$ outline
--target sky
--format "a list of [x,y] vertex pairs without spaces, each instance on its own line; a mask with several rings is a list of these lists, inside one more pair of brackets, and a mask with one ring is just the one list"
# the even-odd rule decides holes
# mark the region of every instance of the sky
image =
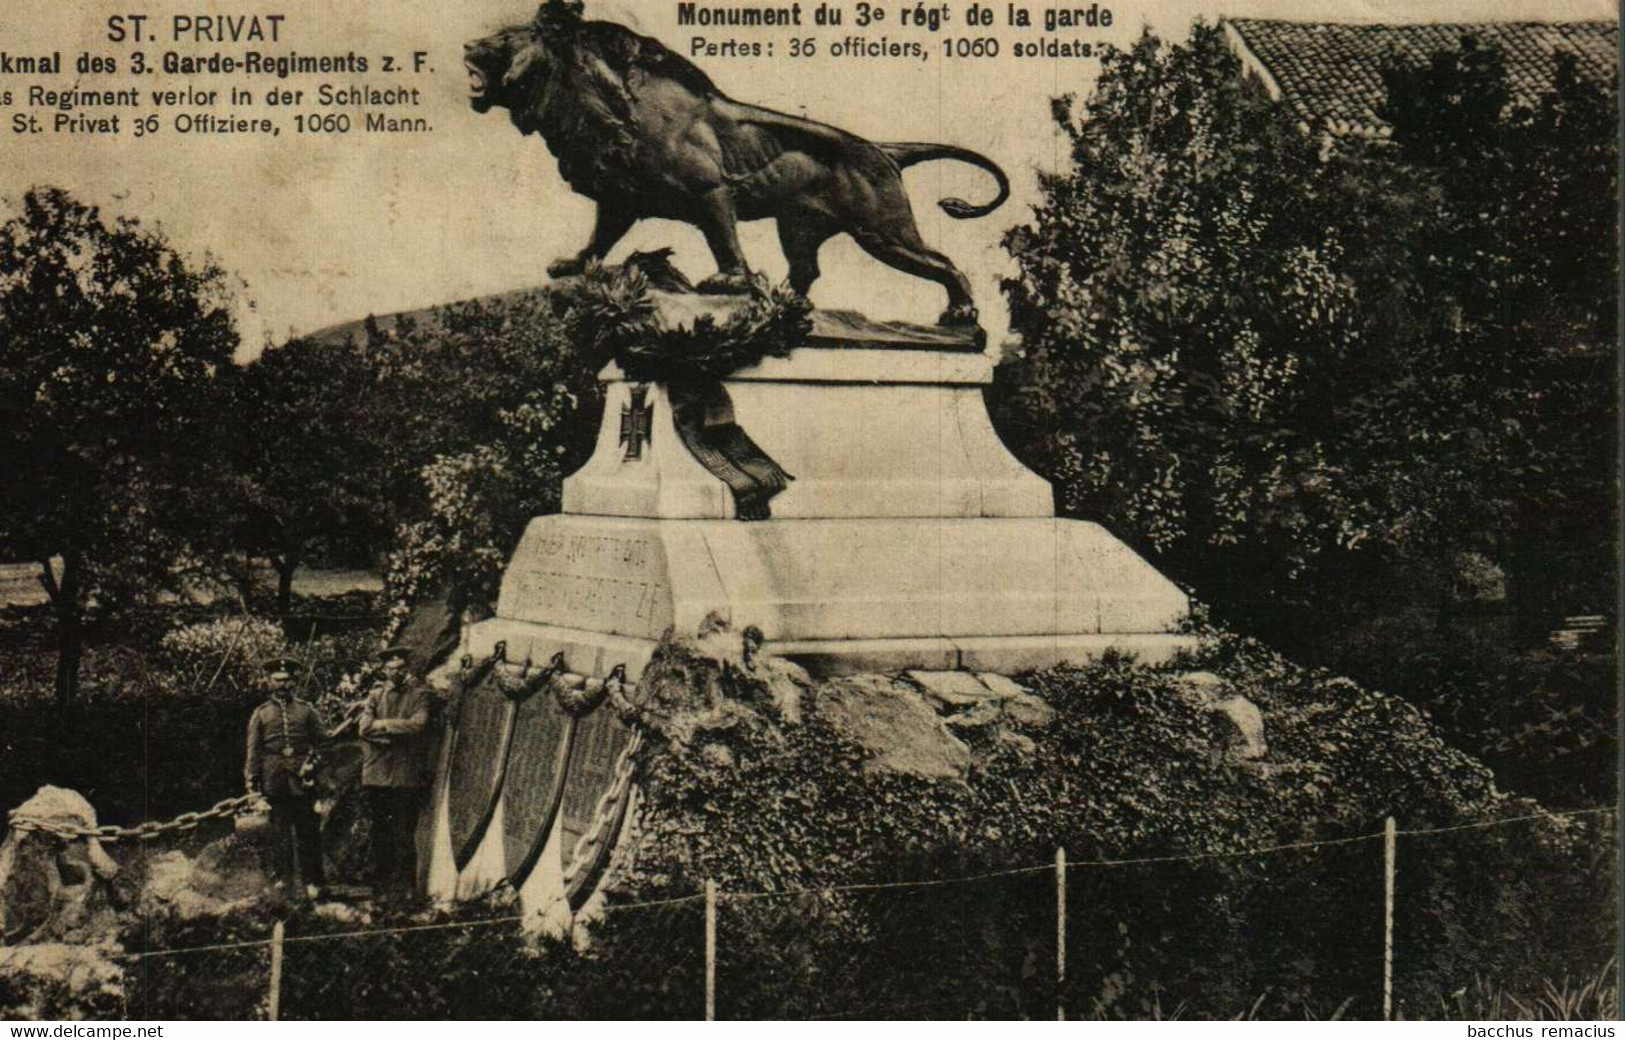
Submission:
[[[429,70],[415,76],[370,74],[289,79],[193,78],[199,87],[247,86],[262,96],[244,115],[278,114],[285,127],[279,138],[182,136],[167,125],[150,138],[9,133],[12,116],[29,113],[24,89],[41,77],[0,76],[0,91],[14,91],[0,148],[0,195],[12,206],[31,184],[57,184],[107,211],[158,225],[184,252],[210,255],[242,282],[239,323],[248,357],[270,343],[342,321],[543,284],[546,264],[581,247],[592,225],[592,203],[569,193],[542,141],[517,134],[501,109],[482,116],[470,110],[461,43],[532,16],[535,4],[500,0],[278,0],[277,4],[216,0],[201,8],[216,14],[282,14],[280,43],[171,43],[171,18],[199,9],[184,0],[138,5],[81,0],[9,0],[0,49],[13,55],[60,50],[71,69],[53,87],[166,89],[188,85],[185,76],[73,76],[71,68],[80,52],[116,57],[127,69],[131,51],[235,54],[254,47],[277,53],[428,54]],[[1000,162],[1014,182],[1014,198],[993,216],[964,222],[945,217],[934,202],[952,194],[980,203],[995,190],[988,177],[962,164],[934,163],[914,168],[906,179],[923,235],[970,275],[992,342],[1001,341],[1007,325],[997,282],[1012,270],[1000,238],[1030,215],[1040,171],[1064,166],[1065,149],[1049,114],[1050,97],[1088,93],[1098,62],[1014,58],[1010,44],[1035,36],[1003,27],[1005,0],[992,0],[1000,24],[983,31],[956,25],[934,35],[889,23],[856,29],[856,0],[830,0],[848,11],[843,28],[732,30],[740,40],[777,40],[776,59],[696,58],[723,90],[735,98],[818,119],[874,140],[938,141],[972,148]],[[1608,0],[1562,4],[1517,0],[1304,3],[1300,0],[1184,0],[1136,5],[1110,0],[1114,26],[1058,36],[1125,44],[1147,26],[1164,37],[1183,37],[1193,19],[1233,16],[1388,22],[1616,17]],[[330,112],[307,103],[290,111],[265,108],[263,94],[272,84],[313,91],[319,82],[418,87],[428,135],[295,134],[291,112]],[[898,320],[933,322],[945,303],[940,287],[885,269],[844,237],[826,245],[813,303]],[[1005,52],[997,59],[906,61],[835,59],[826,54],[830,41],[858,33],[939,44],[944,35],[996,36]],[[588,17],[625,23],[686,53],[692,29],[677,27],[676,0],[587,0]],[[646,220],[622,243],[612,260],[633,249],[676,248],[678,264],[697,281],[715,268],[698,231],[682,224]],[[786,272],[772,224],[766,220],[741,229],[752,265],[778,279]],[[108,41],[107,17],[141,9],[164,38],[148,45]],[[817,36],[820,56],[798,61],[783,56],[794,35]],[[875,0],[896,18],[900,0]],[[1023,2],[1038,18],[1050,2]],[[950,0],[961,13],[971,0]]]

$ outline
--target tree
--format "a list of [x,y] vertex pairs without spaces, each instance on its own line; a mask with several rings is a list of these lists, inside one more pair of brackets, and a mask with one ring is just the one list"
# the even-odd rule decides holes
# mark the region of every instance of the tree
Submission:
[[289,612],[294,571],[314,553],[329,557],[377,555],[390,532],[390,510],[382,497],[384,442],[398,432],[393,424],[377,427],[356,418],[367,413],[376,382],[374,373],[353,347],[296,340],[265,352],[232,379],[223,418],[235,428],[220,444],[218,495],[211,488],[209,507],[219,518],[214,531],[226,548],[269,560],[278,577],[276,608],[281,615]]
[[217,375],[229,366],[238,341],[224,274],[212,261],[188,261],[158,233],[131,219],[104,220],[98,210],[53,187],[28,191],[17,213],[0,228],[0,554],[38,560],[58,630],[56,698],[64,706],[75,700],[87,604],[110,608],[169,582],[171,564],[186,550],[188,522],[177,493],[205,457],[214,432],[212,396]]
[[502,571],[530,519],[560,508],[563,479],[587,460],[595,440],[602,397],[593,360],[567,332],[548,296],[524,294],[442,307],[425,321],[403,320],[387,331],[369,320],[362,350],[376,372],[379,391],[370,397],[368,428],[382,434],[387,491],[398,527],[385,584],[398,615],[430,596],[445,600],[450,617],[493,604]]
[[[1578,342],[1611,343],[1612,216],[1607,102],[1563,80],[1539,116],[1508,116],[1504,68],[1493,53],[1437,60],[1432,73],[1392,78],[1395,145],[1338,139],[1300,120],[1247,78],[1217,29],[1198,23],[1186,43],[1167,47],[1148,33],[1129,50],[1110,53],[1081,116],[1063,98],[1055,116],[1072,144],[1070,168],[1046,178],[1034,222],[1008,237],[1021,273],[1006,284],[1023,357],[1000,373],[995,414],[1014,448],[1054,478],[1062,509],[1110,524],[1232,621],[1265,629],[1282,645],[1383,606],[1395,590],[1412,597],[1449,586],[1452,558],[1469,549],[1501,557],[1508,532],[1530,529],[1515,517],[1551,516],[1553,503],[1608,472],[1596,451],[1608,438],[1559,415],[1577,401],[1561,385],[1586,393],[1593,415],[1612,382],[1553,372],[1555,360]],[[1562,269],[1581,234],[1588,274]],[[1562,168],[1565,149],[1584,156],[1584,174]]]
[[1012,445],[1054,479],[1062,510],[1112,525],[1231,619],[1257,621],[1260,609],[1290,616],[1363,558],[1451,531],[1454,483],[1444,480],[1424,426],[1395,419],[1428,410],[1435,397],[1417,344],[1444,321],[1407,270],[1413,191],[1401,171],[1331,152],[1244,74],[1218,29],[1198,23],[1186,43],[1167,47],[1152,34],[1106,57],[1093,96],[1075,117],[1071,98],[1058,101],[1054,114],[1071,143],[1071,168],[1046,178],[1034,222],[1007,239],[1021,273],[1005,284],[1024,349],[1018,364],[1003,367],[994,409]]
[[1434,231],[1416,266],[1430,293],[1455,307],[1456,364],[1476,426],[1500,428],[1504,448],[1484,484],[1495,505],[1493,532],[1525,637],[1541,638],[1565,612],[1607,612],[1614,604],[1614,424],[1618,298],[1618,169],[1616,84],[1590,82],[1579,75],[1573,56],[1559,53],[1554,86],[1531,105],[1514,103],[1502,54],[1465,35],[1458,48],[1437,53],[1422,67],[1395,65],[1385,70],[1387,97],[1382,114],[1393,125],[1394,161],[1410,165],[1428,184]]

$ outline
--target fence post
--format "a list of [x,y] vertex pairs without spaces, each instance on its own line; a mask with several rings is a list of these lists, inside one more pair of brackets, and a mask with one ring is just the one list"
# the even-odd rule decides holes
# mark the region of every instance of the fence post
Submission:
[[279,1021],[284,932],[285,928],[283,921],[279,920],[273,924],[270,951],[269,1003],[268,1019],[273,1022]]
[[1056,961],[1056,995],[1057,1021],[1065,1022],[1066,1018],[1064,1007],[1064,985],[1066,977],[1066,952],[1067,934],[1066,911],[1066,853],[1064,847],[1058,847],[1055,856],[1057,942]]
[[705,1021],[715,1021],[717,887],[715,881],[708,879],[705,884]]
[[1390,816],[1386,818],[1384,838],[1385,869],[1384,948],[1383,977],[1383,1020],[1389,1022],[1392,1018],[1393,933],[1394,921],[1396,862],[1396,821]]

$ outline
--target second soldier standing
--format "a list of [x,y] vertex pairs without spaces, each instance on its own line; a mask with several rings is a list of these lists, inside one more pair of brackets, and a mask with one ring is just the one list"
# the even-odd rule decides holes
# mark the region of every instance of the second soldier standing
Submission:
[[423,685],[413,679],[406,667],[407,651],[393,646],[379,654],[384,674],[370,689],[358,722],[358,732],[364,743],[362,779],[370,815],[374,884],[381,894],[404,894],[414,887],[416,872],[415,828],[429,779],[426,739],[431,704]]

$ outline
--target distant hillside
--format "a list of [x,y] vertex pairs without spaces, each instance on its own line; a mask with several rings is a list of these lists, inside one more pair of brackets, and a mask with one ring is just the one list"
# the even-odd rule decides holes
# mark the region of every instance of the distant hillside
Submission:
[[[392,331],[403,318],[422,323],[432,320],[433,312],[443,306],[455,306],[465,303],[506,303],[526,297],[541,296],[545,291],[542,287],[516,290],[400,312],[375,316],[380,327],[387,332]],[[358,339],[364,335],[365,317],[328,326],[302,337],[316,342],[336,344],[345,342],[353,337]]]

